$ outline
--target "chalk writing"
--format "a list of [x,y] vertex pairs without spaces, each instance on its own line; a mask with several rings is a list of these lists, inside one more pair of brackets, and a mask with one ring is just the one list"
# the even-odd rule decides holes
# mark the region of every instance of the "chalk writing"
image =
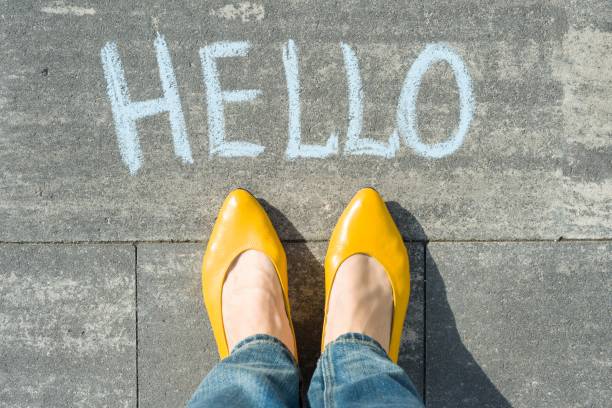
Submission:
[[299,75],[297,55],[297,48],[292,40],[289,40],[283,51],[283,60],[287,84],[289,104],[289,137],[286,152],[286,157],[291,160],[300,157],[323,158],[337,153],[338,149],[338,137],[337,133],[332,133],[324,146],[320,145],[302,144],[301,139],[301,127],[300,123],[301,117],[300,94]]
[[363,87],[359,70],[357,57],[351,47],[346,44],[341,43],[348,85],[349,119],[347,134],[347,140],[344,147],[344,152],[348,154],[363,155],[374,155],[389,158],[393,157],[399,148],[399,134],[394,130],[386,144],[369,138],[359,138],[362,130],[363,114]]
[[164,37],[158,34],[154,42],[162,87],[163,96],[157,99],[135,102],[131,101],[122,63],[115,43],[109,42],[101,49],[101,58],[107,84],[107,92],[110,100],[117,136],[120,153],[131,174],[136,174],[142,163],[142,153],[135,121],[146,117],[168,112],[173,140],[175,154],[186,163],[193,163],[192,155],[174,73],[169,52]]
[[244,90],[222,91],[216,62],[217,58],[246,56],[251,44],[247,42],[217,42],[206,46],[200,50],[200,56],[202,63],[204,82],[207,90],[206,95],[208,118],[209,148],[209,156],[217,155],[223,157],[256,157],[264,151],[264,147],[253,143],[241,141],[225,141],[225,132],[224,102],[230,103],[247,102],[255,99],[261,94],[261,90]]
[[[429,44],[418,57],[409,70],[402,88],[396,115],[397,126],[407,145],[415,150],[419,155],[432,158],[441,158],[455,152],[462,144],[473,116],[474,103],[472,93],[471,81],[467,70],[460,56],[444,44]],[[447,61],[452,69],[459,89],[460,109],[460,117],[459,124],[452,137],[447,141],[432,145],[427,145],[420,140],[417,127],[416,102],[422,78],[429,67],[439,61]]]
[[[400,147],[400,139],[419,155],[429,158],[441,158],[452,154],[463,144],[473,117],[474,105],[470,75],[461,57],[446,44],[438,43],[427,45],[409,69],[402,86],[396,112],[396,128],[385,142],[362,136],[364,88],[355,51],[347,43],[340,43],[347,82],[348,114],[347,135],[342,151],[343,155],[368,155],[393,158]],[[193,163],[192,155],[169,51],[163,36],[158,33],[154,43],[158,62],[163,96],[157,99],[134,102],[130,100],[127,82],[117,46],[114,42],[107,42],[101,51],[101,58],[107,85],[107,92],[111,105],[121,157],[131,174],[136,174],[142,164],[142,153],[136,123],[139,119],[168,112],[175,154],[185,163]],[[264,146],[246,141],[226,141],[224,105],[231,103],[251,102],[263,94],[260,89],[222,90],[217,62],[219,58],[246,57],[250,48],[250,43],[246,41],[222,41],[208,44],[199,50],[206,96],[209,146],[209,156],[232,157],[256,157],[266,150]],[[439,62],[446,62],[452,68],[459,92],[460,113],[458,126],[446,141],[435,144],[426,144],[420,138],[417,124],[416,103],[423,76],[432,65]],[[307,144],[302,141],[301,125],[300,78],[299,73],[298,48],[293,40],[289,39],[283,48],[282,55],[288,98],[288,138],[285,156],[287,160],[302,158],[325,158],[339,154],[339,134],[334,130],[323,145]]]

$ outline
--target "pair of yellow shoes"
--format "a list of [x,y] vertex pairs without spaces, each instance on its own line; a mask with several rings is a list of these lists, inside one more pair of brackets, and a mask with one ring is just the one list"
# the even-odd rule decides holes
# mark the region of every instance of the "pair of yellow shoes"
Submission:
[[[388,356],[396,363],[398,359],[401,333],[410,295],[410,279],[408,254],[401,236],[380,195],[373,188],[364,188],[355,195],[342,214],[331,236],[325,262],[325,317],[326,321],[329,298],[336,273],[341,264],[349,257],[356,254],[364,254],[376,259],[386,270],[393,293],[393,313]],[[230,192],[223,204],[210,237],[203,261],[202,272],[202,288],[205,303],[221,359],[229,355],[222,314],[222,291],[227,272],[233,260],[246,250],[257,250],[267,255],[275,267],[283,293],[286,312],[293,331],[290,314],[286,255],[278,236],[265,211],[254,196],[242,188]],[[323,351],[325,333],[323,333],[321,347]]]

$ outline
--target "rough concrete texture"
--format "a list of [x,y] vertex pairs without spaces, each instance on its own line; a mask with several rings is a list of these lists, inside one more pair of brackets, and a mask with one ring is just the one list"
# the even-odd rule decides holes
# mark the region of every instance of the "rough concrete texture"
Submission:
[[143,244],[138,246],[138,304],[139,374],[139,407],[177,407],[184,406],[204,376],[219,361],[215,341],[202,303],[200,270],[203,246],[199,244],[177,244],[173,245],[153,244]]
[[[307,1],[234,3],[189,1],[95,2],[76,0],[68,2],[35,1],[1,2],[0,57],[0,198],[1,240],[204,240],[210,230],[217,206],[230,187],[243,186],[274,202],[295,224],[306,239],[325,239],[343,206],[357,188],[368,184],[377,187],[387,199],[402,202],[423,225],[429,239],[611,238],[612,185],[611,147],[612,41],[610,8],[607,0],[534,2],[522,0],[504,1],[367,1],[323,2]],[[454,154],[442,159],[424,159],[403,143],[394,159],[346,155],[343,151],[347,130],[347,85],[339,42],[353,46],[359,60],[364,92],[364,135],[385,141],[394,128],[397,102],[406,73],[427,43],[446,42],[463,58],[472,79],[476,110],[465,142]],[[165,36],[172,58],[195,164],[185,166],[173,153],[168,114],[141,120],[138,124],[144,163],[138,174],[132,177],[121,160],[99,52],[107,41],[116,41],[133,101],[160,97],[161,89],[153,45],[156,30]],[[264,93],[255,101],[226,108],[227,139],[259,142],[267,148],[259,158],[209,158],[206,104],[198,49],[218,40],[247,40],[253,45],[247,57],[220,61],[221,81],[226,89],[258,88]],[[330,158],[286,160],[288,101],[281,49],[290,37],[298,44],[302,91],[302,138],[307,143],[322,143],[332,131],[339,131],[341,154]],[[417,101],[420,135],[426,143],[441,142],[458,124],[458,90],[449,67],[438,63],[425,74]],[[402,230],[408,239],[425,239],[413,222]],[[283,238],[294,239],[287,224],[279,227]]]
[[608,243],[432,243],[427,246],[426,271],[427,292],[426,389],[427,405],[433,407],[608,407],[612,398],[610,387],[612,358],[611,336],[612,245]]
[[136,367],[134,265],[133,245],[22,245],[2,244],[0,248],[0,407],[136,407]]
[[[184,405],[207,372],[219,361],[215,343],[201,299],[200,270],[203,246],[199,244],[140,244],[138,248],[138,291],[139,407],[176,407]],[[293,321],[295,326],[305,391],[319,356],[324,299],[323,260],[326,248],[326,243],[291,243],[285,245],[289,262],[290,294]],[[424,258],[422,244],[409,245],[412,265],[412,296],[404,331],[400,360],[400,364],[409,374],[419,391],[423,390],[423,348],[424,344],[423,317],[423,272]]]

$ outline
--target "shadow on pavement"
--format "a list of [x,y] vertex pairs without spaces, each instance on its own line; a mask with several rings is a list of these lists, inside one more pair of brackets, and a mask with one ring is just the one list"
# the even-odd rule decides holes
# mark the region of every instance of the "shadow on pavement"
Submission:
[[[277,230],[281,228],[288,236],[297,238],[288,243],[283,242],[287,255],[289,274],[289,287],[292,318],[297,339],[302,379],[302,395],[306,392],[320,353],[320,346],[322,331],[324,303],[324,269],[321,262],[324,253],[315,256],[301,234],[282,212],[263,199],[258,198]],[[325,251],[326,245],[319,244]]]
[[[427,406],[462,407],[471,406],[505,408],[512,406],[497,389],[463,344],[457,328],[454,316],[447,299],[445,285],[433,258],[425,245],[426,269],[425,273],[426,291],[425,296],[428,303],[426,309],[427,330],[425,334],[426,348],[425,362],[426,366],[425,393]],[[322,262],[326,247],[325,243],[308,244],[288,218],[279,210],[263,199],[258,199],[268,213],[273,224],[295,239],[284,244],[288,259],[290,296],[292,307],[292,317],[296,331],[302,376],[302,393],[305,393],[320,353],[320,342],[323,320],[324,298],[324,274]],[[396,202],[387,202],[387,206],[401,231],[416,231],[416,236],[427,238],[421,225],[413,215]],[[437,328],[437,332],[432,331],[433,326]]]
[[[454,315],[448,302],[446,288],[442,277],[426,244],[425,296],[426,302],[425,322],[426,326],[425,338],[426,344],[425,364],[426,368],[425,383],[425,398],[428,406],[459,407],[487,407],[504,408],[512,406],[499,391],[463,344],[458,331]],[[401,231],[417,231],[417,236],[421,236],[428,240],[424,230],[416,218],[397,202],[387,202],[388,208]]]

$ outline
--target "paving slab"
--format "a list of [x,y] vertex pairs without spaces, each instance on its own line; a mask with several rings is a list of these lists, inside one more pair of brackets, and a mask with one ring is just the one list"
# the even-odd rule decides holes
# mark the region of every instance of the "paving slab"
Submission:
[[201,266],[202,244],[139,244],[138,249],[138,319],[139,407],[177,407],[184,406],[202,379],[218,360],[218,356],[213,335],[203,307],[201,292],[201,280],[199,271]]
[[[612,237],[611,123],[612,62],[609,2],[605,0],[575,2],[511,0],[418,1],[409,3],[389,0],[330,2],[312,1],[263,2],[181,1],[109,2],[1,1],[0,57],[0,241],[147,240],[205,240],[224,195],[233,187],[243,186],[274,203],[309,241],[326,239],[345,203],[360,186],[373,185],[387,198],[409,208],[430,239],[605,238]],[[446,43],[464,64],[471,81],[474,111],[461,146],[444,158],[423,157],[411,132],[402,130],[395,158],[359,154],[359,142],[348,147],[349,134],[385,142],[397,126],[396,115],[402,87],[411,67],[430,43]],[[185,133],[178,132],[175,148],[168,114],[160,114],[116,128],[101,57],[102,49],[118,51],[132,101],[145,101],[163,96],[154,44],[158,33],[164,36],[177,84],[164,75],[178,95],[185,120]],[[460,127],[459,89],[449,64],[439,63],[427,70],[415,91],[418,140],[428,145],[444,142]],[[218,142],[218,99],[207,100],[216,88],[204,84],[200,49],[217,41],[247,41],[250,45],[247,57],[220,58],[217,65],[222,89],[261,89],[261,94],[251,102],[229,104],[224,110],[227,141],[248,141],[266,147],[259,157],[219,157]],[[287,158],[290,104],[283,58],[289,39],[295,41],[300,93],[302,143],[323,145],[333,131],[338,133],[338,152],[326,158]],[[140,158],[141,167],[132,176],[120,153],[121,146]],[[425,239],[414,221],[401,229],[407,239]],[[137,132],[142,156],[138,156],[122,134]],[[363,97],[362,133],[358,122],[360,106],[350,106],[362,89]],[[163,105],[139,105],[133,114],[163,110]],[[287,224],[278,226],[283,239],[297,239]],[[352,49],[359,64],[344,64]],[[256,94],[227,94],[246,99]],[[242,53],[220,47],[215,52]],[[287,50],[285,62],[295,61]],[[185,150],[188,140],[192,165]]]
[[[155,407],[184,406],[201,380],[218,361],[218,355],[208,320],[201,301],[200,273],[203,244],[138,244],[138,320],[139,404],[140,408]],[[290,296],[304,380],[306,385],[314,369],[319,352],[324,298],[324,287],[322,263],[327,243],[289,243],[285,245],[289,262],[290,280]],[[419,244],[410,245],[412,266],[413,290],[401,348],[400,364],[409,374],[419,390],[423,390],[423,351],[424,341],[423,318],[423,270],[424,260],[423,247]]]
[[130,245],[28,245],[2,244],[0,248],[0,407],[136,407],[136,358],[134,274],[135,266],[134,246]]
[[610,383],[612,376],[611,328],[612,244],[608,242],[532,243],[432,243],[427,246],[426,271],[426,391],[427,405],[433,407],[608,407],[612,398]]

